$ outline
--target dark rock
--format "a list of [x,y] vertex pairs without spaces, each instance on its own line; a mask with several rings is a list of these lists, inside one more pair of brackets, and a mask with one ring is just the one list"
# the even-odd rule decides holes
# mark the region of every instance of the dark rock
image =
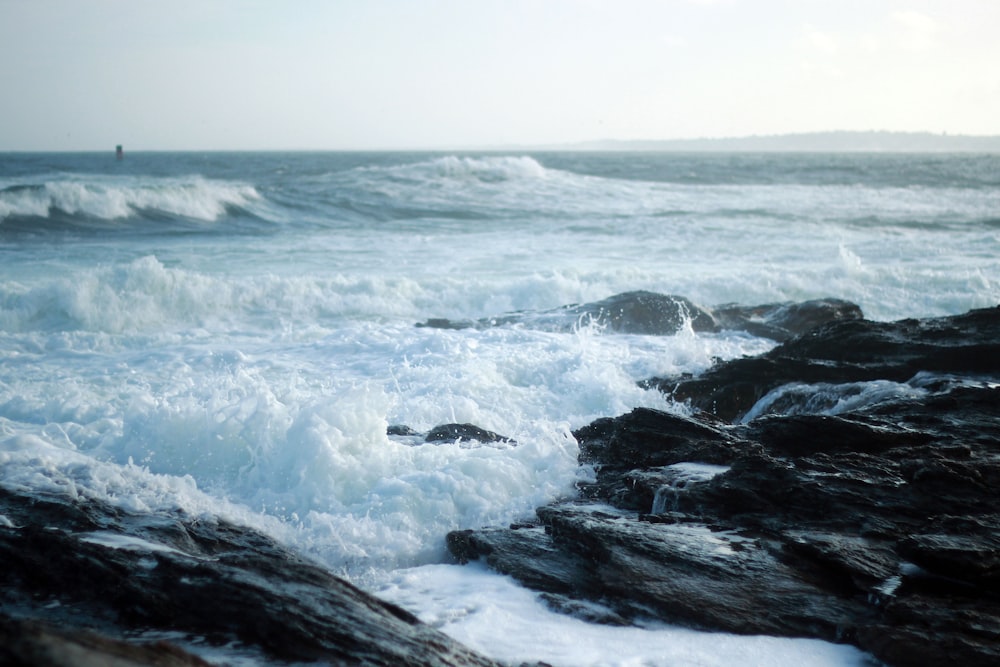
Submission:
[[162,641],[135,644],[109,638],[93,632],[78,630],[70,630],[34,621],[24,621],[0,615],[0,664],[10,667],[210,667],[210,663],[168,642]]
[[978,587],[1000,594],[1000,536],[992,530],[975,534],[947,534],[935,533],[910,535],[899,542],[898,549],[901,556],[927,571],[955,581],[965,581]]
[[962,316],[922,320],[905,320],[889,323],[853,320],[831,322],[788,341],[759,357],[734,360],[711,369],[697,378],[662,378],[646,381],[646,386],[658,387],[673,398],[726,420],[736,420],[769,392],[788,383],[838,384],[880,380],[906,382],[921,372],[982,375],[1000,373],[1000,307],[972,311]]
[[463,441],[472,441],[480,443],[495,443],[516,444],[516,441],[510,438],[468,423],[461,424],[445,424],[433,428],[424,437],[426,443],[441,443]]
[[98,632],[114,642],[140,631],[168,631],[220,645],[236,642],[260,652],[266,660],[319,661],[335,664],[401,665],[495,665],[493,661],[473,653],[396,606],[377,599],[250,529],[181,515],[132,515],[97,501],[59,496],[31,496],[0,489],[0,511],[14,527],[0,525],[0,599],[6,612],[24,620],[44,620],[74,634],[57,641],[47,632],[23,651],[48,650],[44,646],[60,645],[74,655],[114,649],[97,647],[79,638],[76,628]]
[[634,291],[616,295],[596,302],[570,305],[546,311],[521,311],[478,320],[451,320],[444,318],[430,318],[416,326],[443,329],[484,329],[497,326],[517,324],[534,329],[569,333],[583,326],[595,324],[617,333],[652,335],[674,335],[688,324],[695,332],[716,332],[726,329],[744,330],[759,336],[782,341],[827,322],[862,317],[859,307],[849,302],[833,299],[816,300],[799,303],[781,303],[747,307],[730,304],[712,309],[701,306],[682,296],[661,294],[647,291]]
[[405,437],[422,435],[407,425],[389,425],[387,428],[387,435],[392,436],[398,436]]
[[464,447],[483,445],[494,445],[513,446],[517,445],[516,440],[468,423],[442,424],[425,433],[419,432],[406,425],[391,425],[387,427],[387,435],[399,439],[396,441],[413,446],[427,443],[434,444],[443,444],[450,443],[459,444]]
[[645,291],[636,291],[616,295],[593,303],[564,307],[559,314],[572,326],[591,320],[616,332],[653,335],[676,334],[687,322],[696,331],[717,331],[718,327],[710,312],[684,297],[673,295],[666,295]]
[[696,331],[716,331],[717,327],[714,319],[708,311],[684,297],[644,291],[636,291],[616,295],[600,301],[584,304],[573,304],[546,311],[521,311],[475,321],[432,318],[416,326],[444,329],[487,328],[503,325],[520,324],[535,329],[550,331],[569,332],[591,323],[606,327],[615,332],[660,335],[676,333],[688,320]]
[[713,308],[711,312],[721,329],[738,330],[746,331],[754,335],[778,341],[784,341],[828,323],[836,321],[862,319],[864,315],[858,305],[844,300],[828,298],[795,303],[791,302],[769,304],[749,307],[730,304]]
[[[538,525],[527,529],[468,531],[450,536],[449,548],[463,560],[478,558],[553,598],[556,608],[573,610],[572,599],[599,604],[609,618],[625,622],[648,616],[707,629],[820,638],[854,644],[893,666],[935,664],[1000,665],[1000,310],[987,309],[956,317],[883,324],[853,320],[827,324],[758,358],[726,362],[699,378],[675,380],[674,396],[683,395],[703,411],[690,418],[644,408],[576,430],[581,462],[594,468],[597,480],[580,485],[581,499],[537,508]],[[855,396],[861,386],[837,384],[889,379],[912,388],[837,414],[809,412],[808,390]],[[722,422],[743,413],[766,393],[786,383],[797,383],[801,392],[743,425]]]

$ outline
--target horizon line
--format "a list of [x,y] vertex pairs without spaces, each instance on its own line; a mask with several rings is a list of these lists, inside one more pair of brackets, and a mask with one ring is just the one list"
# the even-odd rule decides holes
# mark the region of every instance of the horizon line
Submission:
[[[773,152],[946,152],[1000,152],[1000,134],[954,134],[949,132],[874,130],[830,130],[804,132],[662,139],[625,139],[607,138],[557,142],[451,145],[416,147],[375,147],[333,148],[329,147],[223,148],[135,148],[128,152],[138,153],[237,152],[339,152],[347,153],[410,152],[493,152],[517,150],[538,151],[597,151],[620,150],[627,152],[656,151],[677,151],[689,146],[699,146],[690,150],[697,152],[708,150],[740,152],[760,151]],[[817,149],[807,145],[790,145],[786,142],[832,141],[850,139],[887,139],[898,140],[896,146],[842,146],[828,145]],[[0,149],[0,153],[96,153],[113,152],[122,142],[115,142],[104,148],[44,149]],[[898,142],[913,140],[938,144],[934,149],[920,148],[909,150]],[[942,145],[953,143],[985,143],[991,145],[986,149],[971,147],[949,147]],[[726,145],[751,144],[766,144],[776,142],[786,144],[727,149]]]

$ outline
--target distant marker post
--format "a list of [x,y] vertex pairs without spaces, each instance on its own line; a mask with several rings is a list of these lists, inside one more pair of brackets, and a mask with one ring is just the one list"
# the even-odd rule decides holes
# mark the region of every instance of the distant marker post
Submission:
[[124,156],[123,153],[123,148],[121,144],[120,144],[116,146],[116,159],[121,160],[122,160]]

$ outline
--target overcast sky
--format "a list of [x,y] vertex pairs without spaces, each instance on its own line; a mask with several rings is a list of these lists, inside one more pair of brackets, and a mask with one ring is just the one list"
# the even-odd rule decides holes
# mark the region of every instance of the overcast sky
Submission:
[[451,148],[570,142],[601,139],[668,139],[837,130],[931,131],[958,134],[1000,134],[1000,1],[991,0],[173,0],[0,0],[0,150],[103,150],[121,142],[128,149],[334,149]]

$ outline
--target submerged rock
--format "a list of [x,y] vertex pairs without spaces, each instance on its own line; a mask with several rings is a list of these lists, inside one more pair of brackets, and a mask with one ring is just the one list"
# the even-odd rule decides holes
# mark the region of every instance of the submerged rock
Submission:
[[[600,602],[612,623],[652,617],[705,629],[809,637],[853,644],[891,665],[959,664],[1000,665],[1000,316],[999,308],[949,318],[891,323],[845,322],[827,325],[760,357],[723,363],[700,378],[682,379],[668,386],[704,410],[688,417],[644,408],[579,429],[580,461],[596,469],[596,480],[580,486],[580,498],[538,508],[535,524],[450,534],[448,547],[459,560],[481,559],[554,599],[556,608],[573,609],[572,600]],[[735,418],[782,382],[807,383],[890,379],[901,384],[916,376],[914,390],[894,392],[839,412],[809,413],[801,404],[736,425],[716,417]],[[755,377],[757,368],[774,369]]]
[[648,291],[633,291],[620,294],[592,303],[569,305],[546,311],[523,311],[477,320],[451,320],[443,318],[430,318],[416,326],[443,329],[481,329],[514,324],[545,331],[568,332],[593,324],[617,333],[652,335],[674,335],[687,325],[697,332],[718,332],[724,330],[739,330],[780,341],[831,321],[862,318],[859,306],[849,302],[835,299],[816,300],[799,303],[779,303],[748,307],[729,304],[712,309],[701,306],[682,296],[661,294]]

